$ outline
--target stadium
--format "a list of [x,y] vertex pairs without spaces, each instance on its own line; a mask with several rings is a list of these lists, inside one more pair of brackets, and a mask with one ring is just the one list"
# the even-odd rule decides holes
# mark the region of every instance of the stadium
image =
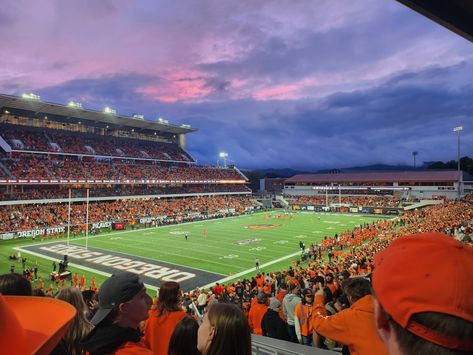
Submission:
[[[128,353],[167,354],[173,345],[183,319],[200,325],[199,336],[208,322],[213,328],[203,349],[196,330],[182,339],[189,339],[195,354],[230,354],[230,348],[251,347],[231,354],[388,354],[392,351],[382,329],[406,329],[424,342],[435,344],[431,354],[443,350],[461,354],[473,350],[469,333],[473,319],[470,302],[463,295],[471,290],[471,281],[462,276],[454,277],[453,293],[438,298],[445,303],[431,310],[461,320],[451,327],[431,329],[416,318],[404,324],[386,296],[387,290],[403,289],[405,269],[425,287],[426,293],[434,291],[428,281],[448,277],[453,270],[447,262],[443,273],[422,269],[451,257],[468,276],[472,265],[473,221],[473,177],[460,169],[460,136],[458,132],[458,170],[415,170],[401,171],[376,171],[296,174],[287,178],[261,178],[258,191],[250,189],[251,179],[223,151],[217,164],[200,164],[186,144],[201,129],[187,124],[176,125],[163,118],[151,120],[139,114],[120,115],[109,106],[99,111],[79,102],[48,102],[36,93],[18,95],[0,94],[0,275],[0,307],[15,307],[7,297],[28,296],[31,300],[64,300],[76,307],[49,345],[39,345],[27,340],[20,353],[84,354],[117,353],[131,347]],[[216,306],[222,304],[223,313],[245,323],[222,343],[220,352],[209,351],[226,330],[217,331]],[[128,341],[96,348],[90,338],[103,328]],[[408,245],[402,246],[395,265],[387,269],[389,250],[409,239],[425,241],[412,255]],[[83,334],[72,340],[66,336],[71,317],[81,318]],[[428,303],[423,296],[413,300],[399,291],[399,298],[391,301],[399,310],[402,303]],[[136,301],[146,305],[145,316],[138,318],[139,306],[127,315],[126,305]],[[471,35],[460,20],[452,29],[471,41]],[[0,339],[0,351],[7,354],[13,342],[4,337]],[[79,307],[66,298],[69,291],[82,295]],[[50,316],[66,312],[52,310],[53,301],[44,305]],[[420,12],[431,18],[436,10],[425,8]],[[113,303],[106,306],[100,292]],[[191,354],[182,349],[172,354]],[[449,296],[453,306],[444,306]],[[418,305],[419,312],[431,311]],[[45,329],[44,339],[52,339]],[[125,279],[120,285],[116,275]],[[395,326],[381,327],[391,321]],[[16,317],[22,324],[21,311]],[[159,322],[169,322],[160,329]]]

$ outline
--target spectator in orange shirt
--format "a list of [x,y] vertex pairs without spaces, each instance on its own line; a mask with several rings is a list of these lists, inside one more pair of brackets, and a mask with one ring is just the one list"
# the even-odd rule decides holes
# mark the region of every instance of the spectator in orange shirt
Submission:
[[257,302],[252,305],[249,312],[248,318],[250,326],[255,334],[262,335],[261,321],[268,308],[267,303],[267,295],[263,292],[260,291],[256,298]]
[[302,293],[301,302],[296,307],[294,313],[294,321],[296,333],[298,339],[301,344],[309,346],[312,346],[313,342],[312,332],[313,326],[311,321],[312,309],[314,299],[314,295],[311,289],[305,289],[300,293]]
[[168,355],[168,350],[169,342],[176,326],[186,315],[186,312],[182,309],[181,300],[181,292],[179,284],[177,282],[169,281],[161,284],[156,310],[150,310],[149,314],[149,318],[145,326],[145,338],[151,349],[156,355]]
[[81,277],[80,282],[80,289],[83,289],[85,285],[86,281],[86,279],[84,273]]
[[369,280],[362,277],[357,277],[346,280],[343,286],[345,292],[351,305],[350,307],[334,315],[326,317],[325,312],[324,292],[321,283],[317,284],[318,289],[315,295],[314,307],[312,314],[312,324],[314,331],[321,335],[337,342],[348,346],[351,355],[388,355],[387,350],[376,332],[373,314],[373,298],[370,293],[371,287]]

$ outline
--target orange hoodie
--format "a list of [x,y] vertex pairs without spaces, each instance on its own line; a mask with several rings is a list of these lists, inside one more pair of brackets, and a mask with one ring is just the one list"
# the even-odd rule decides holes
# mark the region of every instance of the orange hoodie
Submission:
[[258,335],[262,335],[262,331],[261,324],[262,319],[267,310],[268,306],[264,304],[257,303],[253,304],[252,304],[248,317],[249,323],[254,333]]
[[178,311],[166,312],[159,316],[156,310],[151,310],[149,313],[149,317],[146,323],[144,335],[146,342],[154,353],[158,355],[167,355],[168,351],[169,341],[176,326],[186,315],[186,311]]
[[314,310],[312,314],[313,327],[316,332],[323,336],[348,346],[351,355],[388,355],[388,351],[380,339],[375,328],[373,299],[371,295],[366,295],[351,305],[351,307],[340,312],[332,316],[324,316],[323,301],[323,296],[317,294],[314,303]]

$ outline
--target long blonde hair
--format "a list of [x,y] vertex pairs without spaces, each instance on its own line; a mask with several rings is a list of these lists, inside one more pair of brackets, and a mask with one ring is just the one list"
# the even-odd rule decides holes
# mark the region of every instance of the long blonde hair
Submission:
[[62,339],[63,344],[67,347],[68,353],[74,355],[81,355],[86,353],[81,347],[79,343],[93,328],[93,325],[86,319],[85,314],[87,307],[83,299],[82,294],[78,288],[74,287],[66,287],[59,292],[56,296],[56,298],[69,303],[76,308],[77,312],[70,325],[69,329]]

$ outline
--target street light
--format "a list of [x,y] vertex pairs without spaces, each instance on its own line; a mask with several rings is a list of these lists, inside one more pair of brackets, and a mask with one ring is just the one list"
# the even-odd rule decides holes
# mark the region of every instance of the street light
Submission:
[[458,196],[460,199],[461,195],[461,190],[460,186],[461,182],[460,167],[460,134],[463,129],[463,126],[458,126],[453,128],[453,132],[457,132],[457,138],[458,136],[457,142],[458,151],[457,149],[458,168]]
[[415,170],[416,167],[416,156],[419,154],[417,153],[419,152],[416,151],[412,152],[412,153],[414,161],[414,165],[413,166]]
[[226,168],[227,166],[226,162],[227,162],[228,153],[222,151],[222,152],[219,153],[219,157],[223,159],[224,163],[224,167]]

